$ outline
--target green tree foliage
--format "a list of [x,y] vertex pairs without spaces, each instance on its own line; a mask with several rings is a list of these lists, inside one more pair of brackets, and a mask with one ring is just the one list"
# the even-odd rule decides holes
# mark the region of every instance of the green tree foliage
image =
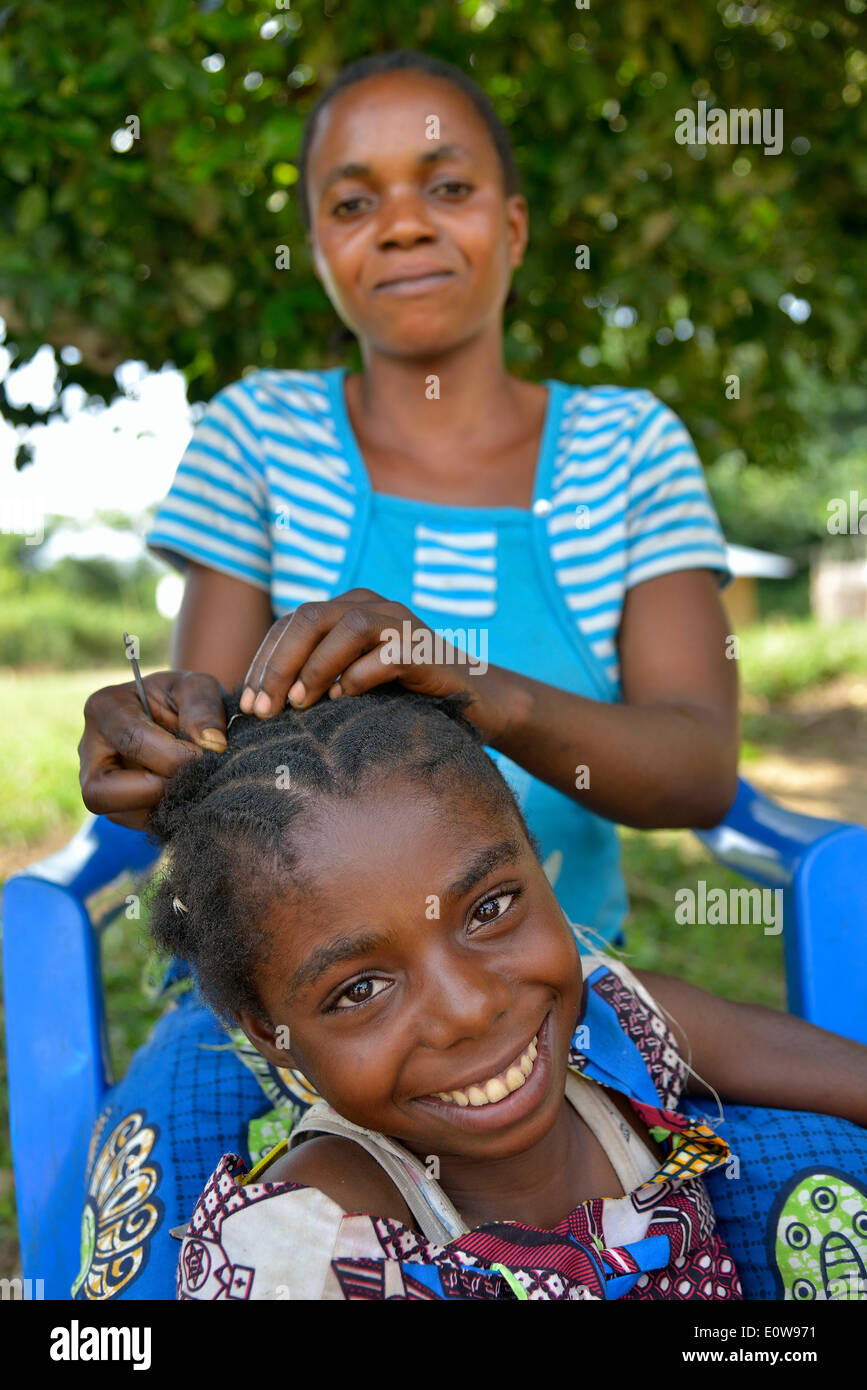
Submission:
[[[112,370],[125,359],[175,363],[186,375],[191,400],[206,398],[253,366],[321,367],[347,354],[334,345],[335,316],[315,277],[295,208],[296,159],[305,112],[345,61],[394,46],[424,48],[471,70],[511,129],[531,211],[531,241],[507,325],[508,363],[534,376],[650,387],[682,413],[708,463],[736,448],[753,464],[789,467],[802,462],[801,444],[816,429],[810,402],[822,401],[828,427],[844,439],[867,402],[864,313],[858,295],[858,260],[864,248],[867,124],[864,0],[743,6],[735,0],[590,0],[583,9],[567,0],[290,0],[269,10],[247,0],[138,0],[134,6],[99,0],[23,1],[3,10],[0,37],[0,300],[16,362],[28,360],[42,343],[79,348],[81,362],[59,366],[58,390],[71,381],[106,399],[117,393]],[[725,144],[690,149],[675,142],[676,111],[707,104],[781,110],[785,139],[780,155]],[[796,323],[778,305],[784,294],[809,303],[809,318]],[[14,424],[42,418],[0,400],[0,407]],[[278,246],[290,247],[291,269],[277,268]],[[590,268],[575,268],[579,245],[589,247]],[[725,396],[729,375],[739,377],[739,398]]]

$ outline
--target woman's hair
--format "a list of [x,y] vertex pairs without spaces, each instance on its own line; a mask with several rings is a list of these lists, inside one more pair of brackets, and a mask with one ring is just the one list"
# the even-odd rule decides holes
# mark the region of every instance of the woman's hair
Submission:
[[307,197],[307,170],[309,154],[321,111],[341,91],[371,76],[398,70],[418,71],[451,83],[467,96],[484,122],[496,149],[502,170],[504,189],[507,196],[520,192],[520,179],[508,131],[497,115],[486,93],[461,69],[432,55],[412,50],[398,50],[367,56],[347,65],[317,100],[306,119],[298,161],[299,178],[297,182],[299,214],[306,231],[311,229],[311,212]]
[[228,748],[223,754],[206,751],[182,767],[171,780],[151,819],[151,834],[168,848],[168,864],[153,893],[150,930],[158,950],[189,963],[202,994],[220,1016],[231,1019],[243,1008],[271,1026],[254,981],[269,956],[268,914],[280,898],[305,893],[297,853],[312,806],[322,798],[348,799],[362,790],[402,777],[435,794],[459,789],[469,798],[483,798],[491,812],[511,815],[536,849],[511,790],[482,746],[479,732],[462,714],[469,697],[430,698],[391,685],[362,695],[322,700],[305,711],[288,708],[267,721],[238,714],[238,694],[227,698]]

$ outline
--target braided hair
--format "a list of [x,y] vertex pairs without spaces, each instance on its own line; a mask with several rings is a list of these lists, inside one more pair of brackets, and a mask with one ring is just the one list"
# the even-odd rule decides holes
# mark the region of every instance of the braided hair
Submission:
[[150,819],[151,835],[168,847],[167,865],[153,890],[149,928],[159,951],[188,962],[205,999],[220,1017],[232,1020],[242,1009],[273,1027],[257,991],[256,976],[268,959],[271,941],[267,925],[269,910],[284,895],[304,890],[297,848],[305,813],[321,798],[349,799],[360,790],[399,777],[433,788],[458,788],[483,799],[491,813],[513,816],[535,850],[535,844],[509,787],[482,746],[480,734],[462,713],[470,697],[460,695],[437,699],[390,685],[358,696],[322,700],[305,711],[288,707],[267,721],[239,714],[239,692],[225,699],[229,743],[224,754],[206,751],[176,772]]

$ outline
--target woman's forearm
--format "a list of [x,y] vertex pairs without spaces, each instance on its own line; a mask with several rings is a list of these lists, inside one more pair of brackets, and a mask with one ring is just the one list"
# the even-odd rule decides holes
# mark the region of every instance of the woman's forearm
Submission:
[[184,598],[174,629],[172,641],[172,666],[179,670],[197,670],[213,675],[227,690],[231,690],[243,679],[254,653],[273,622],[270,598],[267,592],[246,582],[190,561],[187,568]]
[[490,745],[539,778],[605,818],[640,828],[684,827],[699,828],[714,826],[726,815],[737,790],[738,729],[707,706],[688,703],[612,704],[591,700],[500,668],[490,666],[487,671],[466,681],[476,701],[467,711]]

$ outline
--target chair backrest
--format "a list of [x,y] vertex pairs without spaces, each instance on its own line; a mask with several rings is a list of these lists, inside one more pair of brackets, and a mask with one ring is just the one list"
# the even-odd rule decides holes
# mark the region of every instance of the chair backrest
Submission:
[[85,1170],[89,1140],[110,1077],[99,948],[84,899],[125,872],[145,870],[160,852],[143,834],[117,826],[101,817],[90,817],[71,843],[57,855],[10,879],[3,888],[3,949],[11,1130],[22,1266],[26,1278],[42,1281],[46,1299],[68,1299],[78,1266]]

